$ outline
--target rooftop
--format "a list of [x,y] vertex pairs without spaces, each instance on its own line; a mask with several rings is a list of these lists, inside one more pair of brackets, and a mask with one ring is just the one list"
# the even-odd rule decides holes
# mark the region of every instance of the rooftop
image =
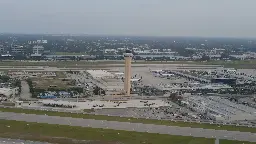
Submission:
[[115,76],[111,73],[105,70],[87,70],[87,72],[94,78],[98,78],[109,77],[113,77]]

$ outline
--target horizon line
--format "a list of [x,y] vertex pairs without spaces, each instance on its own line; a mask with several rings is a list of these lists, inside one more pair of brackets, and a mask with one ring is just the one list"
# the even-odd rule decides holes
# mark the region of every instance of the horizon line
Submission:
[[242,37],[234,36],[195,36],[197,35],[192,36],[188,36],[182,35],[184,36],[166,35],[161,35],[163,36],[155,35],[157,36],[151,35],[136,35],[118,34],[88,34],[64,33],[22,33],[4,32],[0,32],[0,35],[6,35],[10,34],[15,35],[49,35],[54,36],[52,35],[67,36],[101,36],[108,37],[106,36],[113,37],[157,37],[166,38],[170,37],[177,38],[224,38],[241,39],[256,39],[256,35],[255,37],[253,37],[247,36],[249,37],[241,36]]

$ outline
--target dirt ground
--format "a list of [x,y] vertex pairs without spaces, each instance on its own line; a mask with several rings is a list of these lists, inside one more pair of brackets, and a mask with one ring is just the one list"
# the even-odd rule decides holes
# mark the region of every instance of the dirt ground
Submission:
[[46,89],[49,88],[50,85],[56,85],[56,88],[65,89],[69,86],[69,84],[68,86],[69,81],[63,81],[59,79],[36,79],[38,80],[33,80],[33,83],[36,88]]
[[63,72],[56,72],[56,77],[50,77],[52,78],[46,77],[42,77],[32,78],[33,82],[33,85],[37,88],[44,89],[48,89],[50,85],[56,85],[55,89],[56,88],[61,89],[65,89],[71,86],[73,86],[71,82],[73,80],[62,80],[67,77],[66,76]]

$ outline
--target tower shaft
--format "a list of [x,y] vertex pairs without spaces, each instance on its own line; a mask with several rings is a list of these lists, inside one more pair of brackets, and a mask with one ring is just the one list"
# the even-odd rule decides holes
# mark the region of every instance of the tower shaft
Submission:
[[130,96],[131,82],[131,61],[132,57],[127,57],[129,56],[125,57],[125,77],[124,86],[125,94],[128,96]]

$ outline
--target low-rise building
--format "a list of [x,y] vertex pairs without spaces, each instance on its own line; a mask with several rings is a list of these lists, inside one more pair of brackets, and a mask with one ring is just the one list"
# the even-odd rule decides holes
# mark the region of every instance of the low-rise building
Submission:
[[15,45],[11,47],[12,54],[13,53],[17,54],[20,53],[24,53],[25,51],[24,47],[19,45]]
[[9,88],[0,88],[0,97],[4,97],[8,98],[18,93],[18,89],[14,88],[13,89]]
[[118,51],[115,49],[106,49],[105,48],[104,53],[116,53]]
[[4,53],[4,49],[5,50],[3,45],[0,45],[0,53]]
[[42,54],[44,51],[44,47],[42,46],[37,45],[33,47],[33,54]]

